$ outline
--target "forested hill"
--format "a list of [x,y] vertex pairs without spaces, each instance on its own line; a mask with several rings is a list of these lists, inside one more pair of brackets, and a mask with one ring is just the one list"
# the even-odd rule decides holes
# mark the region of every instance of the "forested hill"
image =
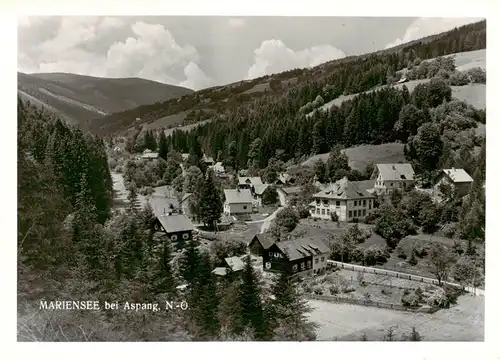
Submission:
[[140,107],[93,120],[90,124],[93,132],[104,135],[121,133],[138,125],[146,125],[150,128],[170,127],[181,124],[188,124],[214,118],[218,119],[223,117],[230,122],[242,107],[255,113],[256,103],[287,103],[284,115],[295,117],[301,107],[314,101],[319,94],[325,103],[341,95],[352,94],[372,89],[373,87],[386,84],[395,76],[397,71],[404,68],[417,59],[422,60],[455,53],[486,48],[486,21],[482,21],[393,48],[359,56],[350,57],[325,63],[310,69],[297,69],[237,83],[202,90],[175,100]]
[[175,99],[181,96],[193,93],[193,90],[177,86],[169,85],[139,78],[102,78],[66,73],[48,73],[30,74],[18,73],[18,94],[22,99],[40,107],[44,107],[73,124],[85,124],[88,120],[104,116],[111,113],[127,110],[143,105]]

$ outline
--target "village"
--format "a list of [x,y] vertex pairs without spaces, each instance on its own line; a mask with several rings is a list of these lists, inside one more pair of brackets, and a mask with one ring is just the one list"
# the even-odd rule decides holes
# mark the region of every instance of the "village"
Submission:
[[[388,253],[384,239],[374,231],[373,223],[367,220],[385,202],[390,203],[395,193],[416,191],[427,195],[438,205],[451,187],[458,197],[467,196],[473,183],[472,177],[463,169],[443,169],[431,187],[423,188],[418,186],[418,178],[410,163],[375,163],[368,180],[351,181],[345,176],[332,183],[321,183],[316,175],[310,184],[298,184],[297,176],[286,171],[276,174],[274,182],[265,182],[261,176],[248,176],[248,170],[233,171],[211,157],[204,155],[201,160],[223,185],[223,210],[215,231],[208,231],[192,212],[191,193],[178,194],[172,186],[155,187],[150,194],[141,198],[143,205],[150,204],[155,216],[154,229],[156,236],[168,237],[180,252],[185,243],[194,239],[200,246],[208,249],[215,243],[231,242],[239,244],[225,251],[226,256],[220,258],[212,272],[220,279],[237,276],[244,267],[246,258],[250,257],[254,267],[264,281],[264,288],[268,288],[277,274],[286,272],[301,282],[300,291],[306,298],[416,312],[432,313],[439,309],[438,303],[445,297],[441,281],[460,291],[466,290],[475,294],[485,293],[475,284],[467,284],[449,279],[437,279],[431,265],[425,255],[433,241],[451,246],[457,242],[444,236],[419,234],[405,237],[395,252]],[[350,237],[357,243],[361,253],[358,257],[338,252],[338,243]],[[280,217],[289,215],[286,209],[302,212],[295,223],[287,231],[277,230]],[[141,155],[136,155],[134,161],[150,164],[158,160],[158,153],[147,150]],[[306,186],[313,186],[314,192],[310,194],[306,214],[299,204]],[[186,176],[190,154],[182,154],[182,175]],[[414,252],[423,260],[415,266]]]

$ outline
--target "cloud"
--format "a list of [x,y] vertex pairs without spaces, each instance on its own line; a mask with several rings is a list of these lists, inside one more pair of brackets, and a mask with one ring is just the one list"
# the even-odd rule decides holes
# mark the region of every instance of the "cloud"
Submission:
[[[37,61],[20,50],[18,55],[19,67],[21,71],[37,72],[67,72],[102,77],[137,77],[177,85],[187,86],[193,89],[198,89],[212,85],[214,81],[208,77],[199,66],[200,57],[196,48],[188,44],[180,45],[168,29],[159,24],[151,24],[139,21],[129,26],[122,19],[111,17],[65,17],[61,19],[57,33],[52,38],[28,50],[30,54],[35,54]],[[96,43],[103,40],[109,34],[121,34],[127,25],[132,35],[123,40],[111,40],[105,44],[99,53],[88,50]],[[33,71],[33,63],[37,63],[39,68]]]
[[246,20],[243,18],[229,18],[228,23],[230,27],[242,27],[246,25]]
[[249,69],[247,75],[247,79],[255,78],[296,68],[312,67],[331,60],[346,57],[345,53],[336,47],[329,45],[325,45],[315,46],[298,51],[295,51],[289,48],[280,40],[273,39],[271,40],[266,40],[261,43],[260,47],[254,50],[254,63]]
[[197,64],[193,62],[189,62],[189,63],[184,69],[184,73],[186,77],[185,81],[181,82],[180,86],[186,87],[192,89],[200,89],[209,87],[214,85],[214,80],[208,77],[201,69]]
[[387,49],[392,47],[428,36],[451,30],[456,27],[458,27],[481,20],[477,18],[418,18],[412,22],[412,23],[407,29],[402,38],[398,38],[393,42],[387,44],[385,48]]

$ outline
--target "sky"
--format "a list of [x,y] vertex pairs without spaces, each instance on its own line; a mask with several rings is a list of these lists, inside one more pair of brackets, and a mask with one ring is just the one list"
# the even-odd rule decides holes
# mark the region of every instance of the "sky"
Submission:
[[400,44],[480,20],[475,18],[345,17],[256,17],[174,16],[115,16],[37,16],[18,18],[18,71],[29,73],[63,72],[102,77],[137,77],[190,88],[196,90],[216,85],[221,85],[296,68],[308,67],[347,56],[366,53]]

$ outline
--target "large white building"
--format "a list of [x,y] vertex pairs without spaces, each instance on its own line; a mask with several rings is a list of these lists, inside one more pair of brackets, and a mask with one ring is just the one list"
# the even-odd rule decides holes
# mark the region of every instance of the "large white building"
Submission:
[[377,164],[370,178],[375,179],[374,191],[379,194],[385,194],[390,192],[395,189],[401,189],[405,186],[413,186],[415,181],[415,174],[411,164],[407,163],[399,164]]
[[224,207],[224,212],[226,215],[241,214],[248,214],[252,213],[253,202],[254,200],[250,190],[248,189],[224,189],[225,198]]
[[350,181],[345,177],[330,185],[321,191],[313,195],[314,201],[309,204],[310,213],[313,218],[330,219],[333,212],[337,214],[339,221],[350,221],[354,219],[362,219],[371,213],[374,208],[374,202],[375,196],[367,191],[359,187],[354,183]]

